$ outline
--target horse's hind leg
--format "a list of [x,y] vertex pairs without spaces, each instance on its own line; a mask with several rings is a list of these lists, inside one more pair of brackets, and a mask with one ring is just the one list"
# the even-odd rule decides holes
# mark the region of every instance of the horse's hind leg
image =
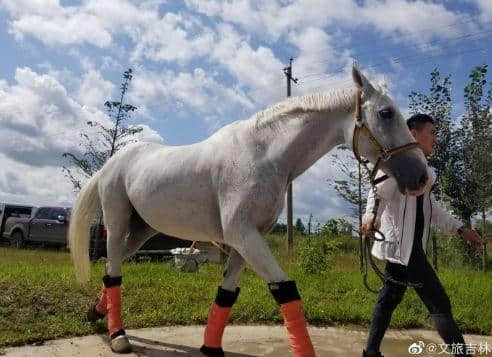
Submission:
[[204,335],[204,343],[200,351],[207,356],[223,356],[222,343],[222,338],[224,330],[227,324],[232,307],[238,297],[239,291],[238,283],[241,275],[244,270],[246,263],[242,257],[233,248],[228,259],[227,266],[222,284],[218,289],[216,297],[208,316],[208,320]]
[[121,304],[122,306],[121,291],[122,276],[121,269],[123,254],[125,237],[130,227],[130,221],[133,209],[123,190],[119,191],[114,187],[110,187],[115,191],[120,192],[106,192],[105,190],[101,196],[101,202],[103,210],[105,224],[107,231],[107,253],[106,274],[103,278],[103,295],[101,299],[102,305],[106,299],[106,308],[108,319],[108,328],[111,341],[111,349],[115,352],[122,353],[131,351],[131,346],[125,334],[123,321],[121,315]]
[[[135,211],[131,218],[129,231],[126,237],[124,246],[123,261],[137,252],[140,247],[151,237],[158,232],[146,224]],[[92,306],[87,313],[87,321],[94,322],[105,317],[107,313],[107,295],[105,287],[103,286],[102,292],[98,303]]]
[[158,232],[152,228],[134,211],[130,223],[129,232],[125,240],[125,248],[123,254],[123,260],[127,259],[136,253],[141,247],[144,243]]
[[229,242],[243,257],[248,264],[261,276],[267,281],[270,291],[280,307],[281,312],[284,318],[284,324],[287,330],[293,355],[296,357],[313,357],[315,354],[309,334],[301,303],[301,299],[294,281],[289,281],[286,275],[277,263],[270,250],[260,233],[256,229],[252,229],[241,234],[234,232],[230,235],[231,240]]

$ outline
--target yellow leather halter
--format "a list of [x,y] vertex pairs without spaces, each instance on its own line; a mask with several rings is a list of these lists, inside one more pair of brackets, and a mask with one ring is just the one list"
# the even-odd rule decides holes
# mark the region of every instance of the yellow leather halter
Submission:
[[[361,98],[362,92],[358,87],[355,94],[355,125],[353,135],[353,151],[356,158],[366,169],[369,172],[371,185],[373,186],[382,181],[374,179],[382,163],[388,160],[395,155],[407,151],[421,147],[417,142],[413,142],[397,147],[390,149],[385,149],[378,141],[371,132],[369,128],[364,124],[362,120]],[[367,166],[368,161],[362,159],[359,150],[359,143],[361,134],[365,135],[379,154],[374,167],[371,172]]]

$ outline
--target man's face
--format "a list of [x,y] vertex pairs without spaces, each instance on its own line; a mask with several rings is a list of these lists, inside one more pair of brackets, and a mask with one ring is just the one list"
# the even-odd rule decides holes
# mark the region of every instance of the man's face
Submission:
[[425,123],[421,130],[412,129],[411,132],[414,137],[421,147],[425,155],[426,156],[430,156],[434,151],[436,143],[436,132],[435,125],[429,122]]

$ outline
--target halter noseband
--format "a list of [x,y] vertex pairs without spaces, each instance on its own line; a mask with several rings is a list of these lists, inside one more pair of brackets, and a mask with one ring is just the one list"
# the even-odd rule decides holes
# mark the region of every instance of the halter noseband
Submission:
[[[370,182],[373,187],[381,181],[375,180],[376,175],[382,162],[385,162],[395,155],[407,151],[420,147],[420,145],[416,142],[409,143],[404,145],[387,150],[381,145],[371,132],[368,127],[364,124],[362,120],[361,97],[362,93],[360,88],[357,88],[355,95],[355,125],[353,135],[353,151],[356,158],[370,173]],[[368,160],[362,160],[359,150],[359,143],[361,134],[364,134],[369,140],[379,154],[375,165],[372,171],[369,170],[367,166]]]

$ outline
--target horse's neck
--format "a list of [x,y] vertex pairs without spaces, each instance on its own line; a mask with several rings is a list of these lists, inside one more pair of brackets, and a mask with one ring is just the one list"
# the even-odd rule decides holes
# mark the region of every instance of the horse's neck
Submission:
[[288,176],[289,180],[292,180],[304,172],[318,160],[336,146],[345,142],[344,133],[349,122],[353,119],[353,92],[347,90],[341,94],[336,92],[334,104],[325,108],[319,108],[313,109],[298,107],[293,108],[277,115],[277,118],[273,118],[258,130],[257,137],[267,149],[268,158],[276,162],[280,170]]

